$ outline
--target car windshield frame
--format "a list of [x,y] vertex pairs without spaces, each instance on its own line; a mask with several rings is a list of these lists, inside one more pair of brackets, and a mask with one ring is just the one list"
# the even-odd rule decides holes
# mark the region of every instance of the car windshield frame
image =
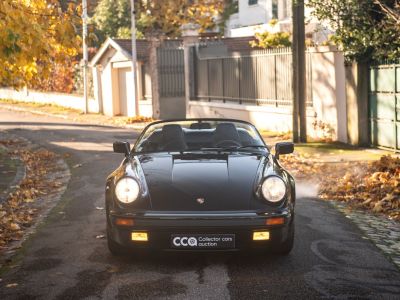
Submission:
[[[256,152],[265,151],[268,153],[270,152],[270,148],[265,143],[261,135],[257,129],[254,125],[248,122],[242,120],[232,119],[210,118],[190,118],[186,119],[178,119],[162,120],[150,123],[144,128],[142,132],[137,139],[132,148],[132,153],[138,154],[155,153],[182,152],[210,151],[225,152],[233,152],[237,151],[246,152]],[[193,149],[189,148],[182,150],[165,150],[143,151],[138,151],[138,148],[151,127],[155,126],[159,126],[161,129],[164,125],[171,124],[176,124],[181,125],[180,122],[185,123],[205,123],[209,122],[228,123],[236,123],[241,124],[245,127],[247,126],[254,134],[253,138],[258,142],[260,142],[260,145],[243,145],[235,147],[234,146],[220,147],[202,147],[197,149],[195,148]],[[215,129],[216,127],[210,129]]]

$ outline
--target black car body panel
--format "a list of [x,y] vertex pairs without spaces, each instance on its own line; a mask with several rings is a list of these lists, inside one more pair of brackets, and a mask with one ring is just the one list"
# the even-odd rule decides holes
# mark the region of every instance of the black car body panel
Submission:
[[[152,209],[157,210],[188,211],[244,210],[248,210],[254,207],[253,198],[253,186],[257,169],[260,163],[261,157],[256,155],[226,154],[204,155],[200,154],[170,154],[154,155],[142,164],[146,180],[150,190]],[[204,203],[200,204],[195,200],[200,198],[204,199]]]
[[[281,245],[292,235],[294,215],[295,193],[294,179],[279,163],[266,146],[264,149],[238,149],[167,151],[158,151],[146,153],[133,152],[127,155],[119,167],[107,178],[106,189],[107,232],[110,243],[127,248],[139,248],[171,250],[171,236],[178,234],[231,234],[235,236],[235,243],[231,250],[254,248],[267,248],[273,245]],[[118,201],[115,192],[115,187],[119,180],[126,177],[133,177],[139,182],[140,193],[136,201],[127,204]],[[262,195],[261,186],[264,180],[272,175],[282,179],[286,187],[286,193],[281,201],[274,203],[265,200]],[[262,230],[270,232],[270,240],[253,242],[252,233]],[[130,235],[132,231],[148,233],[148,242],[132,241]],[[116,225],[117,218],[132,219],[132,224],[125,226]],[[283,224],[267,225],[267,220],[279,217],[284,219]],[[202,119],[193,121],[202,122],[212,120],[242,122],[234,120]],[[192,133],[191,129],[185,132]]]

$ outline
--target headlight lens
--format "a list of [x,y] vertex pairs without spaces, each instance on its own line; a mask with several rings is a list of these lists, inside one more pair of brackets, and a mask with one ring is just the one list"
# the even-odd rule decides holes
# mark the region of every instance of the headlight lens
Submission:
[[271,202],[278,202],[283,199],[286,193],[286,186],[283,180],[279,177],[275,176],[271,176],[264,180],[263,184],[262,185],[262,193],[265,199]]
[[115,193],[117,197],[117,198],[120,202],[128,204],[133,202],[138,198],[140,189],[138,182],[134,179],[129,177],[125,177],[125,178],[120,179],[116,185],[115,189]]

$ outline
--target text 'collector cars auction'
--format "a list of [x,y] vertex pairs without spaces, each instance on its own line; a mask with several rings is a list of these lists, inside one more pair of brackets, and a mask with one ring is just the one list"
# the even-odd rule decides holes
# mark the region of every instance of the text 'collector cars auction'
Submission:
[[256,249],[274,252],[280,254],[288,254],[293,246],[294,234],[295,183],[293,178],[279,163],[279,155],[293,153],[293,143],[278,143],[275,147],[275,155],[272,154],[255,127],[251,124],[243,121],[226,119],[187,119],[181,120],[160,121],[152,123],[144,129],[132,149],[128,142],[114,142],[114,152],[126,154],[121,164],[106,180],[106,193],[107,237],[110,251],[116,255],[143,249],[206,251],[231,251]]

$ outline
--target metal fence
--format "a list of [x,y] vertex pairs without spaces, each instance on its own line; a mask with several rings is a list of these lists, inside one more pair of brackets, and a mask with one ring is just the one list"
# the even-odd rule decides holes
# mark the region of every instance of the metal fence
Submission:
[[[290,48],[283,48],[274,50],[258,50],[245,53],[231,53],[231,55],[214,57],[201,57],[197,51],[194,51],[194,78],[195,82],[194,89],[194,100],[207,101],[219,101],[233,103],[259,105],[288,106],[292,105],[293,98],[292,91],[292,54]],[[307,106],[312,106],[312,91],[311,86],[312,78],[310,53],[306,52],[306,57],[307,77],[306,75],[307,89]]]
[[369,114],[371,141],[373,146],[378,146],[400,150],[400,63],[383,62],[382,64],[374,64],[369,67]]
[[161,97],[183,97],[185,94],[184,71],[184,51],[181,42],[177,41],[164,41],[161,47],[157,48],[158,75],[159,77],[159,92]]

